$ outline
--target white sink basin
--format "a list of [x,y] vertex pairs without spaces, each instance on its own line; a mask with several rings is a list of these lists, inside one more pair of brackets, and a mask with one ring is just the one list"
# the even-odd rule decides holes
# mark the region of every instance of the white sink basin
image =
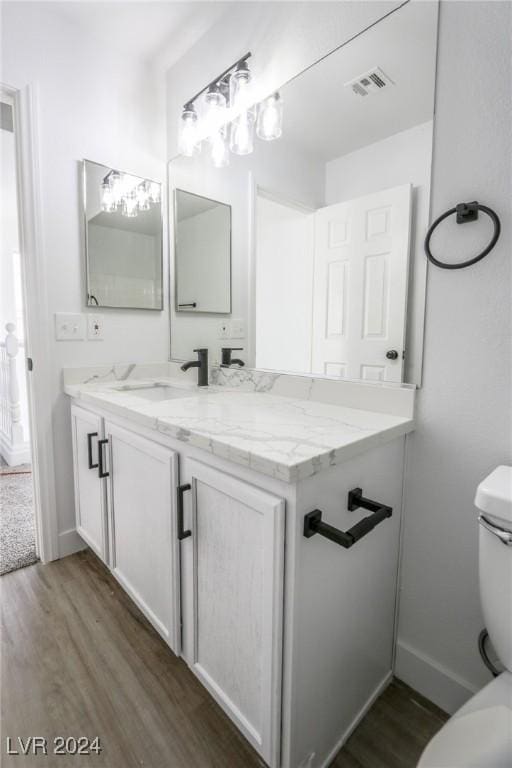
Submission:
[[116,387],[116,391],[121,392],[150,401],[163,401],[188,397],[195,395],[196,391],[190,389],[175,387],[161,383],[155,383],[140,386],[129,384],[120,387]]

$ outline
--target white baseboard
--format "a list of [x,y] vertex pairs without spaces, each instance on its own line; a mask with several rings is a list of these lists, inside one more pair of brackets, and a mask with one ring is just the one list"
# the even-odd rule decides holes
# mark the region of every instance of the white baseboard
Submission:
[[70,529],[59,533],[58,544],[59,558],[62,558],[84,549],[88,546],[79,535],[75,529]]
[[331,764],[338,753],[345,743],[383,691],[387,688],[393,677],[393,673],[389,672],[378,685],[367,701],[365,703],[329,754],[326,759],[322,762],[320,768],[326,768]]
[[448,713],[452,714],[456,711],[472,696],[477,692],[478,688],[426,655],[399,640],[397,644],[395,668],[395,676],[414,689]]

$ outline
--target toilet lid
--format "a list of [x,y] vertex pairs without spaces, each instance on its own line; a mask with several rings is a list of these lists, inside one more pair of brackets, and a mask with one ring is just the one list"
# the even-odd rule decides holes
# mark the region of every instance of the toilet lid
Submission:
[[453,717],[431,741],[422,756],[417,768],[509,768],[512,764],[512,710],[502,703],[482,710],[473,711]]

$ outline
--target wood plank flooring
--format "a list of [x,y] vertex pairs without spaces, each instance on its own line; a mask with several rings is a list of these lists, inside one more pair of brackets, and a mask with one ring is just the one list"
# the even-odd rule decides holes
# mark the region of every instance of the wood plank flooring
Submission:
[[[45,566],[38,564],[2,576],[0,587],[2,595],[1,698],[2,735],[0,764],[5,768],[24,768],[28,766],[96,766],[100,768],[254,768],[264,764],[181,660],[174,656],[98,559],[89,550]],[[424,745],[442,724],[444,715],[398,682],[394,682],[377,702],[334,761],[332,768],[413,768]],[[51,746],[55,736],[99,737],[103,750],[99,756],[6,755],[6,738],[11,737],[15,747],[17,737],[45,736]]]

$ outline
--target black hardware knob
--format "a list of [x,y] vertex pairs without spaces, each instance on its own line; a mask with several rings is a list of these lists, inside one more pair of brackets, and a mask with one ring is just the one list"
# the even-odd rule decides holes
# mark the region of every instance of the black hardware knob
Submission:
[[394,360],[398,359],[399,355],[397,351],[395,350],[388,350],[386,353],[386,358],[390,360]]

